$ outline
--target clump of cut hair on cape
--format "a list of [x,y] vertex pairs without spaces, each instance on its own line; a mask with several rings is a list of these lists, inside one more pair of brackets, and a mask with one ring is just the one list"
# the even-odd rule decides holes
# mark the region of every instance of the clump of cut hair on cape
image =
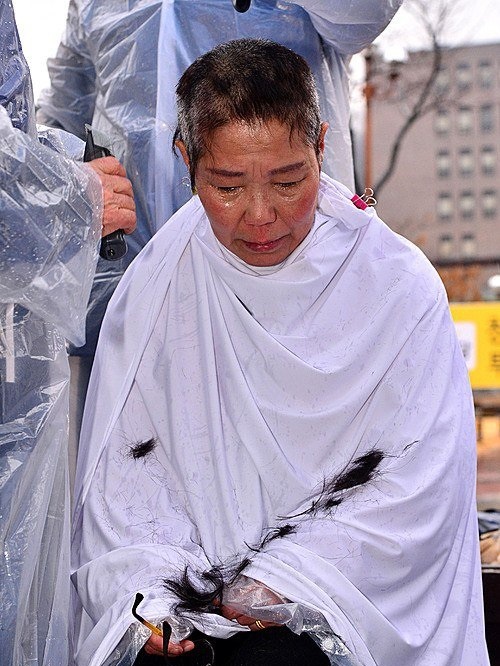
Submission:
[[157,438],[150,438],[150,439],[130,445],[128,451],[128,455],[133,458],[136,459],[144,458],[145,457],[154,451],[158,443]]
[[[179,600],[176,606],[177,611],[202,612],[216,612],[222,601],[225,588],[230,586],[251,562],[251,556],[247,556],[238,563],[222,565],[214,565],[211,569],[201,572],[189,572],[187,566],[177,579],[164,579],[164,587],[175,595]],[[374,478],[384,457],[384,453],[380,449],[374,448],[347,464],[342,471],[325,481],[320,491],[307,510],[295,515],[281,518],[277,520],[289,520],[308,515],[312,516],[322,513],[328,513],[347,497],[346,492],[368,483]],[[290,536],[297,531],[299,524],[289,522],[283,525],[269,529],[257,546],[247,546],[250,552],[257,553],[265,549],[270,542]]]
[[313,499],[309,508],[302,512],[293,516],[282,517],[285,520],[303,515],[313,515],[319,512],[328,512],[340,504],[345,498],[345,493],[347,491],[366,484],[372,480],[377,473],[380,464],[385,456],[382,450],[375,448],[358,457],[346,465],[342,471],[334,476],[330,479],[325,479],[322,489],[316,499]]
[[201,612],[215,612],[222,602],[224,590],[227,586],[231,585],[250,563],[250,558],[245,558],[236,564],[216,565],[204,572],[190,574],[186,566],[178,579],[164,579],[164,587],[175,595],[179,601],[176,605],[176,610],[180,611]]

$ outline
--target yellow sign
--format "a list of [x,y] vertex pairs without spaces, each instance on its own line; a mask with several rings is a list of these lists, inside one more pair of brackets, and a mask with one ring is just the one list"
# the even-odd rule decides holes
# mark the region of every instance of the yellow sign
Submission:
[[482,302],[454,303],[450,304],[450,308],[469,373],[472,389],[500,389],[500,302],[495,302]]

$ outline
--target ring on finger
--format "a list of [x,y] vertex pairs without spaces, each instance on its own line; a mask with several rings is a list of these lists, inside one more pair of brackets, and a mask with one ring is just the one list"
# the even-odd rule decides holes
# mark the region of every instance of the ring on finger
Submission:
[[261,621],[260,620],[256,620],[254,624],[255,624],[256,627],[260,629],[264,629],[265,627]]

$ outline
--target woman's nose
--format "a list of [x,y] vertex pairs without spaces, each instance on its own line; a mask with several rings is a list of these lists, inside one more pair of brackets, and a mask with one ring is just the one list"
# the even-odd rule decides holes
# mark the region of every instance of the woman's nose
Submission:
[[275,209],[269,197],[263,193],[252,193],[249,197],[246,203],[245,214],[245,220],[247,224],[254,226],[260,226],[270,224],[276,220],[277,214]]

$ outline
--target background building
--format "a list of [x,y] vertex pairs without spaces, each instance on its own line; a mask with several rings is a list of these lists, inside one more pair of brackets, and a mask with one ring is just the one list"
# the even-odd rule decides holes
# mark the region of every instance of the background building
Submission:
[[[446,49],[438,53],[427,51],[411,53],[406,63],[387,64],[374,54],[370,63],[369,90],[369,123],[371,174],[379,215],[394,229],[420,246],[442,274],[451,300],[461,301],[499,298],[491,278],[500,274],[500,43]],[[395,170],[383,187],[377,191],[376,185],[386,168],[399,131],[409,117],[412,108],[427,82],[434,65],[437,73],[417,119],[411,126],[402,142]]]

